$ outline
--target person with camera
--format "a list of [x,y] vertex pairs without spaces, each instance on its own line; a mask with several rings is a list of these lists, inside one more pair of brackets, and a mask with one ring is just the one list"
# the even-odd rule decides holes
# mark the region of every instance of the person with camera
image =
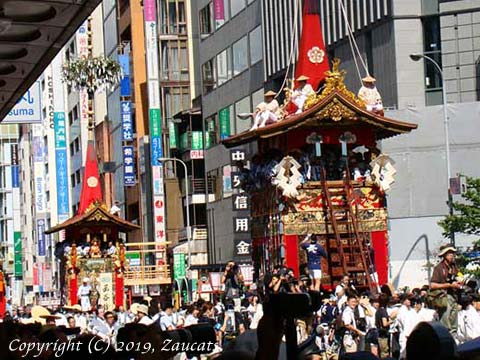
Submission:
[[335,294],[337,298],[337,306],[341,312],[344,308],[347,302],[347,298],[349,293],[355,294],[357,292],[356,291],[348,275],[344,275],[340,283],[336,286],[335,290]]
[[221,282],[224,286],[224,294],[225,299],[233,299],[235,303],[239,302],[244,281],[243,276],[240,271],[238,265],[236,265],[234,261],[229,261],[226,266],[225,270],[221,278]]
[[456,280],[458,270],[455,261],[455,257],[456,249],[450,245],[445,245],[440,247],[439,257],[442,258],[441,262],[435,267],[432,275],[430,285],[429,300],[432,306],[437,310],[441,323],[450,330],[451,334],[456,334],[458,323],[458,293],[462,288],[462,283]]

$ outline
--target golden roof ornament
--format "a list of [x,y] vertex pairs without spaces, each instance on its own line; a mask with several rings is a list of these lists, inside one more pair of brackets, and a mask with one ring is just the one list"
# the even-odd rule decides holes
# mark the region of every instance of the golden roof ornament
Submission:
[[340,93],[346,97],[351,101],[362,108],[366,108],[365,103],[356,96],[355,94],[348,90],[344,82],[346,73],[346,71],[339,68],[340,64],[340,59],[334,58],[332,65],[332,70],[325,71],[326,79],[325,87],[319,95],[313,94],[309,96],[305,103],[305,109],[309,109],[325,98],[329,95],[334,92]]

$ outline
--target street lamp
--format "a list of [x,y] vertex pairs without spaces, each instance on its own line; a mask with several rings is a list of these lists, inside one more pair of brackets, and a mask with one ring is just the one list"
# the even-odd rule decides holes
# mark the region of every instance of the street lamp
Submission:
[[[451,172],[450,157],[449,131],[447,105],[448,107],[447,98],[446,87],[443,70],[437,62],[432,58],[424,54],[414,53],[409,55],[413,61],[418,61],[423,58],[429,61],[434,64],[441,76],[442,86],[443,108],[445,139],[446,162],[447,172],[447,186],[448,198],[449,214],[453,216],[453,202],[450,184]],[[450,240],[452,245],[455,246],[455,236],[453,230],[450,235]]]
[[187,268],[188,266],[187,277],[189,276],[191,265],[191,235],[190,222],[189,205],[190,205],[189,201],[188,178],[188,171],[186,163],[180,159],[174,158],[163,157],[156,160],[159,162],[174,161],[178,162],[183,165],[185,173],[185,180],[186,178],[185,185],[186,205],[187,209],[186,211],[187,233],[188,256]]

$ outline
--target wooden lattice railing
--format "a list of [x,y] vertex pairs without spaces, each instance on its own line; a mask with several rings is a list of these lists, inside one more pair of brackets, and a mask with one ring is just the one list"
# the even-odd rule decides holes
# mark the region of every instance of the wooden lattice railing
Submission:
[[167,265],[147,265],[143,266],[138,266],[127,268],[124,273],[124,286],[143,285],[155,285],[170,284],[171,280],[169,266]]

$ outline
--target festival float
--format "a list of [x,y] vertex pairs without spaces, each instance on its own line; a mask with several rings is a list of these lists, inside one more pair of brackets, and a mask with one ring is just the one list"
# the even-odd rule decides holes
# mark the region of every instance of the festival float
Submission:
[[285,88],[286,98],[284,104],[276,109],[275,91],[265,93],[266,104],[259,105],[252,117],[266,119],[263,123],[256,120],[251,130],[233,136],[223,141],[224,146],[236,150],[257,149],[255,154],[247,154],[250,164],[237,164],[231,172],[239,174],[240,191],[248,195],[251,205],[251,228],[253,262],[257,274],[272,270],[273,266],[282,264],[293,269],[297,276],[304,271],[308,250],[301,246],[308,240],[319,244],[326,250],[327,256],[321,263],[323,288],[334,288],[344,275],[349,275],[359,289],[377,291],[378,285],[388,282],[388,238],[386,193],[394,181],[395,170],[393,161],[380,150],[380,140],[411,132],[417,125],[384,117],[380,96],[375,86],[375,79],[368,74],[363,80],[364,85],[357,96],[345,86],[345,71],[340,69],[340,60],[334,59],[330,70],[324,43],[316,4],[306,1],[296,74],[297,90]]
[[[60,262],[60,284],[62,295],[62,304],[73,305],[80,303],[85,311],[96,308],[100,304],[107,310],[112,310],[116,307],[125,304],[126,299],[125,290],[137,285],[162,285],[171,283],[170,275],[166,258],[166,244],[148,242],[132,243],[123,241],[128,233],[141,227],[119,217],[103,202],[98,170],[98,165],[93,141],[89,141],[87,149],[87,156],[78,213],[66,221],[46,231],[46,235],[62,231],[64,240],[57,244],[55,253]],[[128,253],[141,253],[143,259],[150,253],[163,260],[163,264],[151,265],[144,265],[145,260],[140,264],[130,265],[128,258]]]

